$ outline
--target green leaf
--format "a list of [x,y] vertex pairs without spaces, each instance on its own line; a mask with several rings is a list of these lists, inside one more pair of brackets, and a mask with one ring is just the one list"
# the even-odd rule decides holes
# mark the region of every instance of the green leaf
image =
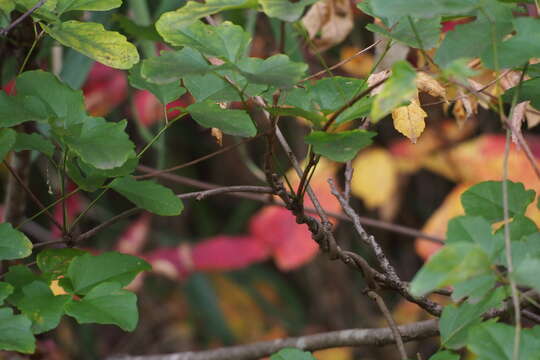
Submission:
[[457,354],[450,351],[444,350],[440,351],[439,351],[430,357],[429,360],[459,360],[460,358],[461,357]]
[[314,152],[335,161],[342,162],[346,162],[353,159],[355,157],[359,150],[371,144],[372,142],[371,138],[375,136],[376,133],[363,130],[350,130],[337,133],[329,133],[321,131],[314,131],[305,137],[305,142],[313,146]]
[[[57,0],[48,0],[40,7],[32,13],[32,17],[40,19],[44,19],[51,22],[59,20],[54,12],[57,4]],[[15,2],[18,6],[18,10],[21,10],[21,13],[31,9],[37,4],[39,0],[15,0]]]
[[472,278],[459,283],[455,284],[451,296],[453,301],[457,302],[461,300],[465,297],[468,297],[468,301],[473,303],[484,297],[488,292],[492,290],[496,283],[497,278],[492,272],[487,274],[483,275]]
[[41,116],[45,121],[48,118],[56,118],[60,119],[67,124],[82,122],[86,115],[83,95],[82,91],[72,89],[51,73],[39,70],[25,72],[17,78],[17,96],[25,96],[33,102],[25,104],[25,108],[31,110],[31,113],[45,113]]
[[[48,116],[45,113],[43,104],[39,100],[32,97],[28,97],[19,95],[8,96],[4,91],[0,91],[0,127],[10,127],[29,121],[35,121],[46,120]],[[39,107],[41,104],[41,109],[38,109],[34,106],[28,106],[35,102]]]
[[[529,218],[525,216],[521,215],[515,215],[511,222],[509,224],[511,241],[519,241],[523,238],[538,232],[538,228],[535,222]],[[495,233],[495,235],[501,243],[504,243],[504,225],[501,225]]]
[[438,44],[439,40],[441,25],[441,17],[436,17],[429,19],[410,18],[410,22],[408,17],[406,16],[401,18],[395,27],[390,31],[383,27],[375,24],[368,24],[365,29],[375,32],[404,43],[415,48],[425,49],[427,50],[433,48]]
[[259,84],[264,84],[279,87],[289,87],[295,84],[303,78],[307,69],[307,64],[291,61],[288,56],[281,54],[277,54],[265,59],[249,57],[244,58],[238,63],[238,67],[242,75],[250,81]]
[[530,286],[536,290],[540,290],[540,279],[538,275],[538,269],[540,269],[540,257],[538,256],[534,257],[529,255],[525,255],[524,259],[517,259],[521,261],[519,261],[513,271],[512,276],[518,284],[526,286]]
[[0,129],[0,162],[3,161],[6,156],[13,147],[15,145],[17,133],[12,129],[6,128],[8,129]]
[[540,109],[540,76],[523,82],[519,85],[515,87],[509,89],[505,92],[503,96],[503,100],[508,103],[512,103],[515,92],[518,91],[517,102],[530,101],[532,106],[536,108],[536,109]]
[[118,13],[114,13],[111,17],[112,22],[118,24],[123,34],[128,35],[128,37],[138,40],[145,40],[157,42],[165,42],[162,38],[158,33],[153,23],[149,25],[141,25],[137,23],[127,16]]
[[14,290],[12,294],[7,298],[7,301],[13,304],[18,304],[24,296],[22,290],[23,287],[33,282],[33,281],[40,280],[38,275],[29,270],[27,266],[23,265],[13,265],[15,266],[10,266],[8,271],[5,275],[5,281],[11,285]]
[[310,121],[314,124],[320,128],[325,121],[327,120],[324,116],[317,112],[313,111],[308,111],[301,108],[295,107],[271,107],[266,109],[270,114],[275,115],[285,116],[302,117]]
[[455,284],[479,275],[483,275],[490,272],[491,263],[487,254],[478,246],[480,245],[462,242],[445,245],[438,253],[434,254],[415,276],[411,284],[410,290],[413,295],[418,296],[422,296],[435,289]]
[[215,26],[208,25],[198,21],[186,27],[179,26],[173,22],[164,21],[168,18],[161,17],[156,24],[156,28],[162,37],[172,45],[189,47],[198,50],[204,55],[213,56],[235,63],[245,54],[251,40],[249,33],[245,32],[242,27],[227,21]]
[[501,248],[499,243],[495,235],[493,235],[490,223],[480,216],[462,216],[451,219],[448,224],[447,235],[447,243],[466,242],[475,243],[481,246],[492,260],[494,257]]
[[469,58],[460,58],[454,60],[447,65],[442,69],[442,76],[448,79],[455,79],[460,81],[466,83],[468,78],[473,77],[479,75],[479,72],[470,68],[468,65],[471,59]]
[[29,354],[35,352],[35,339],[32,333],[31,328],[32,323],[25,315],[13,315],[12,309],[8,308],[0,308],[0,350],[15,351]]
[[118,123],[108,122],[101,118],[88,117],[82,125],[78,125],[73,132],[64,137],[65,144],[86,163],[93,166],[98,169],[112,169],[122,166],[130,158],[135,158],[134,145],[130,140],[125,130],[127,123],[124,119]]
[[183,202],[168,188],[149,180],[139,181],[130,176],[126,176],[118,178],[111,182],[110,187],[125,197],[136,205],[158,215],[167,216],[175,216],[180,214],[183,209]]
[[[469,338],[467,344],[468,349],[477,355],[477,360],[509,360],[513,359],[513,350],[515,327],[505,324],[488,321],[473,327],[469,332]],[[537,359],[540,352],[540,343],[538,333],[538,326],[533,329],[523,329],[521,333],[520,350],[519,348],[520,359]]]
[[179,28],[183,28],[204,17],[209,15],[228,10],[245,8],[254,6],[256,2],[249,0],[206,0],[204,3],[192,1],[186,2],[186,5],[176,10],[162,14],[158,22],[162,26]]
[[20,301],[17,306],[22,313],[32,320],[32,333],[39,334],[48,331],[57,327],[64,312],[64,305],[72,298],[67,295],[61,295],[55,296],[52,292],[47,284],[41,281],[35,281],[23,288],[24,297]]
[[206,100],[211,100],[224,102],[229,101],[239,101],[241,100],[237,90],[226,81],[213,73],[209,73],[202,75],[188,75],[183,80],[184,85],[197,102],[202,102]]
[[60,14],[65,12],[78,10],[81,11],[104,11],[109,10],[120,7],[122,4],[122,0],[57,0],[56,11]]
[[251,137],[257,134],[257,130],[253,122],[246,111],[240,110],[223,109],[218,105],[210,101],[206,101],[193,104],[188,107],[187,110],[191,115],[194,120],[202,126],[210,128],[218,128],[227,134],[245,137]]
[[488,1],[483,3],[483,7],[475,12],[476,21],[456,26],[454,30],[447,33],[445,38],[437,51],[434,59],[437,64],[444,67],[453,61],[460,58],[469,58],[482,57],[482,59],[489,57],[493,58],[493,41],[498,41],[513,30],[512,15],[513,5],[506,4],[496,1]]
[[50,141],[41,135],[37,133],[28,134],[24,133],[17,133],[15,143],[13,147],[13,151],[19,152],[25,150],[34,150],[39,152],[51,158],[53,155],[55,147]]
[[373,11],[377,16],[390,17],[400,17],[406,15],[418,18],[430,18],[443,15],[463,15],[477,7],[480,1],[476,0],[370,0],[371,7]]
[[102,24],[87,22],[82,22],[71,20],[50,27],[44,26],[45,31],[56,40],[65,46],[70,47],[95,60],[108,66],[119,69],[129,69],[135,64],[139,62],[139,55],[135,46],[126,40],[126,37],[117,32],[105,30]]
[[21,232],[13,228],[10,223],[2,223],[0,226],[0,260],[8,260],[24,258],[31,255],[33,246],[31,241]]
[[161,103],[165,105],[172,101],[176,100],[187,91],[181,86],[179,81],[169,83],[161,85],[149,82],[142,77],[141,70],[141,64],[137,64],[130,70],[129,81],[132,86],[138,89],[147,90],[156,96]]
[[209,71],[211,67],[198,52],[187,47],[178,51],[163,51],[159,57],[153,57],[149,59],[145,59],[142,63],[141,73],[143,78],[151,82],[158,84],[166,84],[178,81],[185,76],[192,74],[203,74]]
[[[502,181],[487,181],[475,185],[469,188],[461,197],[461,202],[467,215],[478,216],[482,216],[491,223],[504,220],[503,211]],[[508,181],[508,207],[510,217],[524,214],[527,207],[535,198],[535,192],[532,190],[526,190],[522,184]]]
[[411,98],[417,91],[415,79],[416,79],[416,73],[409,63],[403,61],[399,61],[394,64],[392,68],[392,74],[388,80],[382,85],[382,89],[378,95],[374,99],[371,110],[371,122],[377,122],[385,116],[391,113],[392,110],[400,106],[405,102],[409,101]]
[[0,28],[3,28],[8,25],[11,21],[11,13],[15,8],[15,2],[12,0],[0,0]]
[[270,17],[277,18],[283,21],[292,22],[298,20],[303,13],[305,7],[314,3],[318,0],[301,0],[297,1],[281,0],[259,0],[259,2],[262,7],[264,13]]
[[[499,69],[504,68],[510,68],[522,65],[528,62],[530,58],[540,57],[540,20],[535,18],[530,17],[513,19],[517,34],[509,39],[496,44],[497,48],[497,65]],[[495,69],[495,60],[492,52],[482,58],[483,63],[487,68]]]
[[315,360],[315,359],[311,354],[310,352],[305,352],[299,349],[293,348],[284,348],[270,357],[270,360]]
[[489,309],[500,306],[506,295],[503,288],[498,288],[489,296],[476,304],[462,303],[460,306],[450,305],[444,307],[439,323],[439,327],[441,335],[441,346],[451,349],[458,349],[466,345],[468,333],[472,326],[481,322],[481,315]]
[[70,264],[76,257],[86,254],[87,252],[83,250],[72,248],[63,248],[59,249],[47,249],[40,252],[37,257],[37,266],[49,280],[54,280],[66,275]]
[[310,84],[306,86],[307,97],[313,104],[314,108],[326,114],[332,113],[347,104],[348,101],[367,88],[366,82],[364,80],[339,76],[327,78],[319,80],[313,85]]
[[6,282],[0,282],[0,305],[2,305],[4,301],[7,297],[13,293],[14,289],[12,285]]
[[76,293],[81,294],[88,293],[91,289],[100,284],[107,282],[113,282],[118,283],[122,286],[128,285],[139,272],[151,270],[151,266],[145,261],[137,257],[116,252],[107,252],[94,256],[90,254],[75,257],[68,267],[67,276],[73,285],[73,289]]
[[126,331],[133,331],[136,327],[138,320],[137,299],[136,295],[128,291],[121,289],[121,284],[114,282],[105,282],[95,287],[81,300],[68,303],[65,307],[66,313],[76,319],[78,323],[82,324],[87,323],[114,324]]

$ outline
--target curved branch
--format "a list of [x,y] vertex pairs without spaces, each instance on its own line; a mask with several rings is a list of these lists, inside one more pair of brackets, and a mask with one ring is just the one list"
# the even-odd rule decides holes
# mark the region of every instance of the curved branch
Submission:
[[[184,352],[164,355],[134,356],[117,356],[109,357],[108,360],[234,360],[253,360],[268,356],[284,348],[289,347],[312,351],[343,346],[378,345],[385,345],[394,343],[394,335],[390,328],[374,328],[372,329],[355,329],[335,331],[292,338],[280,339],[217,349],[197,352]],[[428,320],[397,327],[404,341],[418,340],[438,335],[438,320]]]

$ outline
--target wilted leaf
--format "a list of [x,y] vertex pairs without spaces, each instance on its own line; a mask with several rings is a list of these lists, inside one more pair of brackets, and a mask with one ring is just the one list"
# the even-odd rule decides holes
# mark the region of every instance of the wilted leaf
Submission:
[[394,196],[397,189],[398,178],[398,174],[394,159],[390,153],[383,148],[377,147],[372,147],[361,152],[352,163],[354,170],[351,185],[351,190],[354,195],[360,197],[364,202],[366,206],[370,209],[381,206],[389,201]]
[[348,36],[353,27],[353,14],[350,8],[350,2],[347,0],[326,0],[315,3],[302,18],[303,25],[306,29],[316,52],[320,52],[340,43]]
[[435,79],[426,73],[424,72],[418,72],[416,78],[416,84],[418,91],[425,92],[434,97],[440,97],[446,100],[446,91],[444,87]]
[[392,111],[392,115],[394,126],[394,128],[407,137],[415,144],[420,135],[421,135],[425,128],[425,122],[424,120],[427,114],[418,104],[416,100],[412,100],[410,104],[396,108]]

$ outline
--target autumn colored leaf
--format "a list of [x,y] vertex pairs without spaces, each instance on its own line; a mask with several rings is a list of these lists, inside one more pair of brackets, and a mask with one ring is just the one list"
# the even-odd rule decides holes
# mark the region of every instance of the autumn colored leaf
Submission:
[[82,89],[84,94],[86,108],[90,115],[97,117],[103,116],[109,113],[126,99],[127,95],[127,77],[123,71],[109,67],[100,63],[96,62],[92,67],[88,75],[88,77]]
[[314,357],[318,360],[353,360],[354,358],[353,352],[353,348],[347,347],[337,347],[339,348],[334,348],[323,350],[316,351],[313,353]]
[[356,47],[346,46],[342,46],[340,50],[340,61],[354,57],[341,66],[341,69],[345,70],[349,74],[359,77],[365,77],[369,75],[372,69],[374,64],[374,60],[373,55],[367,52],[363,53],[359,55],[355,56],[361,49]]
[[362,151],[352,163],[354,170],[351,186],[351,190],[354,195],[362,199],[367,207],[371,209],[384,205],[394,197],[397,190],[398,176],[398,170],[394,159],[391,153],[386,149],[379,147],[371,147]]
[[135,255],[139,253],[145,244],[147,240],[150,229],[151,215],[150,213],[143,213],[139,218],[133,221],[124,231],[121,235],[117,242],[116,246],[116,250],[122,253]]
[[302,19],[302,23],[306,30],[316,52],[320,52],[340,43],[346,38],[353,28],[353,15],[350,6],[349,0],[324,0],[316,3],[311,7]]
[[425,128],[425,123],[424,119],[427,117],[427,113],[419,106],[416,100],[412,100],[410,104],[405,106],[400,106],[392,111],[392,116],[395,129],[410,139],[415,144],[420,135],[421,135]]
[[[134,94],[132,100],[136,118],[144,127],[150,127],[154,125],[159,121],[164,119],[165,115],[163,106],[153,94],[145,90],[137,90]],[[167,113],[167,117],[171,119],[179,115],[180,111],[177,107],[187,107],[192,102],[189,95],[185,95],[180,98],[166,105]]]
[[417,72],[416,83],[418,91],[424,92],[434,97],[440,97],[447,101],[446,89],[435,79],[428,74],[424,72]]

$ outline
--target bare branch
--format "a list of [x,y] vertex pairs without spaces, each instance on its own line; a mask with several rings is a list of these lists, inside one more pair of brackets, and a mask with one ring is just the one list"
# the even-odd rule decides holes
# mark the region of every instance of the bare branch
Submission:
[[0,30],[0,36],[5,36],[16,26],[20,23],[26,18],[43,6],[47,0],[39,0],[35,5],[6,27]]
[[381,296],[371,289],[367,294],[370,298],[374,300],[383,314],[389,326],[392,331],[396,345],[400,354],[402,360],[407,360],[408,358],[401,335],[397,326],[390,312]]
[[[380,346],[394,343],[394,334],[390,328],[380,328],[376,329],[357,329],[343,330],[305,336],[267,341],[198,352],[186,352],[163,355],[135,356],[114,356],[107,360],[253,360],[268,356],[284,348],[289,347],[312,351],[330,348],[346,346],[376,345]],[[404,341],[418,340],[438,335],[438,322],[434,319],[396,327]]]

